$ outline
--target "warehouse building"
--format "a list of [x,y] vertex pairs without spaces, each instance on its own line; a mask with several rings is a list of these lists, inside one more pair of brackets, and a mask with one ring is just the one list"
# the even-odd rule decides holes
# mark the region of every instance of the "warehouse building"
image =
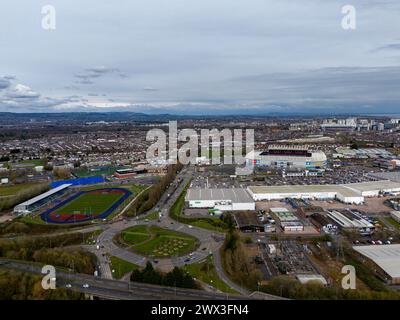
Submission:
[[44,193],[33,198],[18,205],[14,207],[14,213],[18,215],[23,215],[28,214],[37,208],[42,206],[52,200],[64,194],[71,185],[72,184],[64,184],[60,186],[59,186]]
[[195,188],[190,188],[187,193],[185,200],[189,208],[211,208],[223,211],[255,211],[255,202],[245,189],[239,188],[203,188],[199,189]]
[[358,230],[360,234],[365,235],[369,235],[373,233],[375,229],[375,227],[373,224],[361,217],[361,214],[357,214],[357,213],[351,210],[332,210],[328,212],[328,217],[334,221],[339,226],[344,229],[354,229]]
[[358,246],[354,246],[353,249],[365,257],[371,260],[382,269],[387,276],[388,283],[391,284],[396,285],[400,284],[400,244],[393,244],[389,245],[384,245]]
[[289,212],[286,208],[271,208],[270,211],[281,228],[283,232],[288,233],[296,232],[300,232],[304,231],[304,226],[301,222],[298,217],[296,217],[293,213]]
[[252,186],[248,187],[248,191],[255,201],[274,200],[280,200],[288,198],[301,199],[330,200],[336,199],[348,204],[360,204],[364,202],[364,197],[354,190],[337,185],[286,185],[284,186]]
[[353,190],[359,193],[364,197],[376,197],[382,194],[396,194],[400,193],[400,183],[388,180],[380,180],[382,181],[377,181],[357,183],[348,184],[344,186]]
[[238,228],[242,231],[245,232],[264,232],[264,226],[259,220],[256,213],[254,212],[239,212],[233,215]]
[[246,162],[247,166],[261,166],[288,169],[292,168],[301,169],[322,169],[326,167],[327,163],[327,158],[324,152],[319,150],[311,150],[306,146],[272,145],[265,151],[253,151],[246,155]]
[[247,188],[250,194],[255,201],[274,200],[280,200],[288,198],[301,199],[330,200],[336,199],[344,203],[353,204],[362,204],[366,197],[376,197],[383,194],[395,194],[400,193],[400,183],[386,180],[384,181],[377,181],[339,185],[295,185],[273,186],[251,186]]

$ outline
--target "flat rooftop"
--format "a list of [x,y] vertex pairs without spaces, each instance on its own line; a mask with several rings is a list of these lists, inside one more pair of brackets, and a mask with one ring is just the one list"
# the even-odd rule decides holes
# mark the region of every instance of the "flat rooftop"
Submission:
[[285,185],[283,186],[253,186],[247,187],[255,194],[273,194],[277,193],[282,194],[305,193],[316,193],[320,192],[322,193],[326,193],[330,192],[339,193],[347,197],[357,197],[361,195],[356,191],[345,187],[340,185]]
[[393,244],[389,245],[381,245],[359,246],[355,246],[352,248],[364,256],[370,259],[386,272],[390,277],[395,278],[400,278],[400,244]]
[[400,189],[400,183],[387,180],[383,181],[375,181],[359,183],[355,183],[342,185],[293,185],[271,186],[252,186],[248,187],[250,191],[256,194],[273,194],[278,193],[283,194],[302,193],[335,192],[347,197],[360,197],[362,192],[381,190]]
[[256,226],[262,227],[263,226],[261,222],[259,221],[256,213],[250,212],[239,212],[235,214],[234,217],[239,227]]
[[367,175],[369,176],[380,179],[384,179],[389,180],[395,182],[399,182],[400,184],[400,172],[379,172],[375,173],[371,173]]
[[185,200],[188,201],[207,201],[230,200],[236,203],[249,203],[255,202],[246,190],[241,188],[203,188],[199,189],[195,188],[189,188]]
[[299,274],[295,277],[301,282],[299,283],[305,284],[311,281],[316,281],[321,283],[326,286],[328,284],[326,280],[322,275],[316,274]]
[[379,190],[384,190],[395,189],[399,188],[400,190],[400,183],[388,180],[382,180],[380,181],[376,181],[357,183],[353,183],[345,185],[345,186],[360,192],[372,191]]

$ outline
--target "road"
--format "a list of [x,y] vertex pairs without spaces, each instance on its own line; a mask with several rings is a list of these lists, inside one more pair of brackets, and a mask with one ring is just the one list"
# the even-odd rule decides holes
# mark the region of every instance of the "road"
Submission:
[[[103,254],[107,254],[115,256],[141,266],[145,265],[148,259],[140,255],[136,254],[127,248],[122,248],[118,246],[113,242],[113,238],[123,230],[127,228],[139,225],[155,225],[167,229],[186,233],[191,235],[198,239],[200,244],[197,250],[190,256],[188,255],[180,257],[164,258],[157,259],[157,267],[166,271],[170,270],[175,266],[182,266],[188,263],[192,263],[200,261],[212,253],[219,249],[224,238],[223,234],[200,228],[189,226],[171,219],[168,214],[171,207],[177,199],[190,179],[189,174],[183,173],[177,176],[183,179],[175,191],[172,183],[170,187],[163,195],[153,211],[160,211],[161,215],[160,219],[152,221],[139,220],[138,218],[128,219],[122,221],[118,221],[111,224],[98,236],[98,244],[101,249],[96,251],[98,256],[103,256]],[[188,258],[190,261],[186,261]]]
[[[165,271],[169,271],[175,266],[181,266],[202,261],[209,255],[213,254],[215,269],[218,275],[226,284],[230,288],[246,296],[250,294],[248,290],[232,282],[225,273],[221,263],[220,249],[223,243],[225,236],[224,234],[209,230],[192,226],[175,221],[169,217],[169,210],[183,191],[192,176],[192,171],[187,167],[177,175],[175,180],[162,196],[158,203],[155,207],[154,211],[160,211],[161,215],[159,221],[150,221],[138,220],[138,218],[129,219],[112,223],[104,232],[99,235],[98,239],[99,251],[93,246],[87,246],[86,249],[96,254],[100,263],[100,271],[102,276],[107,279],[112,279],[112,273],[110,269],[108,256],[114,256],[140,266],[144,266],[149,259],[133,252],[127,248],[122,248],[118,246],[113,242],[113,238],[124,229],[138,225],[148,224],[175,231],[183,232],[195,237],[199,240],[200,244],[196,251],[188,255],[177,257],[152,260],[153,264],[156,262],[157,268]],[[182,179],[177,188],[174,183]]]
[[[114,222],[108,225],[106,229],[97,237],[99,249],[94,246],[85,246],[85,249],[94,253],[98,258],[100,266],[100,273],[103,278],[108,279],[112,279],[112,270],[110,270],[110,265],[109,256],[114,256],[140,266],[144,266],[149,260],[156,265],[158,269],[165,271],[169,271],[175,266],[182,266],[201,261],[211,254],[213,258],[215,269],[219,277],[228,287],[245,296],[249,295],[250,291],[230,280],[223,268],[220,253],[221,247],[225,238],[225,234],[181,223],[170,218],[169,213],[170,209],[182,192],[190,180],[193,175],[191,167],[185,167],[177,176],[175,180],[164,193],[155,207],[152,211],[160,211],[160,220],[152,221],[139,220],[138,217]],[[119,247],[114,243],[113,238],[123,230],[127,228],[145,224],[155,225],[167,229],[186,233],[198,239],[200,244],[195,252],[180,257],[149,259],[141,255],[137,254],[126,248]],[[177,183],[179,187],[175,187]]]
[[[159,286],[134,282],[128,282],[101,278],[82,274],[70,274],[61,272],[57,272],[56,277],[56,286],[61,288],[71,284],[71,290],[109,299],[113,299],[136,300],[140,299],[147,300],[249,300],[254,298],[237,295],[225,294],[198,290]],[[5,259],[0,259],[0,263],[1,267],[10,269],[39,274],[41,271],[41,266],[25,263],[21,263]],[[265,295],[264,299],[271,300],[275,300],[277,297]],[[87,288],[82,287],[87,284]]]
[[[221,280],[225,282],[227,286],[245,296],[249,296],[250,292],[246,289],[232,282],[225,273],[221,261],[220,250],[225,238],[225,234],[181,223],[174,220],[169,217],[169,210],[183,191],[193,175],[193,169],[189,167],[185,167],[177,176],[175,180],[163,194],[154,209],[148,212],[160,211],[160,220],[151,221],[139,220],[138,217],[125,219],[115,220],[101,226],[92,226],[85,228],[68,231],[59,234],[75,232],[82,232],[94,231],[100,229],[104,231],[98,236],[96,245],[82,245],[81,247],[95,254],[98,258],[100,275],[103,281],[114,281],[110,267],[109,257],[114,256],[134,264],[144,267],[149,259],[145,257],[135,253],[127,248],[123,248],[118,246],[113,242],[113,238],[123,230],[130,227],[139,225],[148,224],[175,231],[183,232],[197,238],[200,244],[196,250],[190,254],[179,257],[150,259],[157,268],[164,271],[170,271],[175,266],[182,266],[193,263],[200,262],[208,256],[213,255],[215,269]],[[100,286],[99,291],[104,290],[104,286]]]

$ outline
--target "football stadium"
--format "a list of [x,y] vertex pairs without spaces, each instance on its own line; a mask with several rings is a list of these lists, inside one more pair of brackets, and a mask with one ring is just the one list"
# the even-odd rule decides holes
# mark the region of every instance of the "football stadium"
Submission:
[[125,200],[131,196],[132,192],[122,188],[103,188],[86,191],[81,191],[76,193],[47,210],[40,215],[42,220],[49,223],[67,224],[70,223],[79,223],[97,219],[105,219],[117,209]]

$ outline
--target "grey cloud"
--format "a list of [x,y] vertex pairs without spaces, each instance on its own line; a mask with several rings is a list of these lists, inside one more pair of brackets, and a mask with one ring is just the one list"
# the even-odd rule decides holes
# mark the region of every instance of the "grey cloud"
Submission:
[[8,79],[2,78],[0,78],[0,90],[8,88],[11,84],[11,83]]
[[157,88],[149,87],[144,87],[143,90],[146,91],[158,91],[158,89]]
[[116,72],[120,71],[116,68],[110,68],[103,66],[99,66],[97,67],[87,68],[86,71],[92,74],[107,74]]
[[391,43],[393,44],[388,44],[377,48],[373,50],[372,51],[372,52],[387,51],[387,50],[391,51],[395,51],[400,50],[400,43]]
[[120,78],[127,77],[124,73],[120,73],[120,70],[116,68],[110,68],[103,66],[99,66],[97,67],[86,68],[84,72],[82,73],[75,74],[74,78],[75,76],[78,80],[74,82],[78,84],[90,85],[95,84],[94,80],[103,77],[107,75],[119,73]]
[[[343,107],[381,110],[390,106],[394,112],[398,110],[399,94],[395,84],[399,82],[397,61],[400,40],[398,34],[400,23],[398,16],[400,0],[351,0],[357,11],[357,30],[347,32],[341,28],[341,8],[347,1],[306,0],[302,1],[284,0],[251,0],[251,6],[247,0],[211,0],[193,1],[190,6],[183,6],[181,0],[124,1],[122,7],[105,1],[86,0],[83,6],[78,0],[57,1],[56,8],[62,15],[61,26],[53,35],[43,33],[37,17],[30,13],[37,12],[37,2],[22,0],[3,0],[0,15],[0,30],[12,29],[20,37],[4,34],[6,46],[0,50],[0,61],[8,61],[2,72],[18,76],[18,82],[26,83],[42,96],[20,98],[50,106],[48,110],[96,110],[95,100],[106,111],[108,101],[111,107],[132,109],[141,108],[150,112],[202,112],[246,110],[310,110],[325,109],[338,110]],[[19,98],[1,96],[10,91],[16,79],[2,77],[0,83],[0,99],[13,101]],[[107,97],[102,99],[100,95],[85,102],[83,98],[89,93],[107,93]],[[80,97],[66,103],[63,97],[73,93]],[[53,97],[52,103],[42,97]],[[46,50],[42,50],[46,39]]]

